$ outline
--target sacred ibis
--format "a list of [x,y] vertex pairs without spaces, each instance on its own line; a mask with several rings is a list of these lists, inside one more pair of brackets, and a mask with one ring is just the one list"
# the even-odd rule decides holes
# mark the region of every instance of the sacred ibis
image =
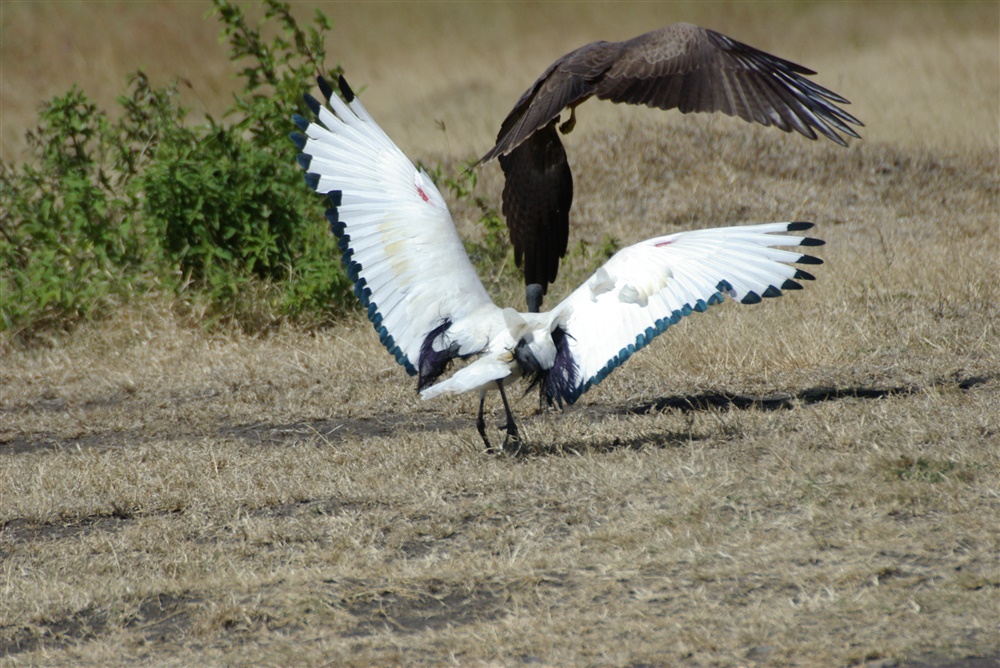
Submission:
[[575,126],[575,108],[590,97],[683,112],[717,112],[816,139],[816,130],[839,145],[846,146],[838,131],[855,138],[860,137],[848,124],[863,126],[860,121],[833,103],[850,104],[845,98],[804,78],[816,72],[739,42],[717,32],[686,23],[676,23],[622,42],[595,41],[560,57],[525,91],[503,122],[495,144],[476,164],[498,158],[505,177],[502,206],[514,250],[515,264],[523,269],[529,311],[537,312],[549,284],[556,279],[559,263],[567,248],[573,181],[565,151],[556,130],[562,111],[569,108],[569,118],[558,128],[565,135]]
[[[293,118],[303,133],[292,133],[308,186],[331,200],[326,215],[337,238],[354,289],[384,345],[409,374],[417,376],[417,389],[425,400],[446,393],[480,392],[477,429],[489,449],[483,414],[487,390],[498,389],[506,412],[504,449],[519,449],[521,440],[503,388],[522,376],[538,386],[549,405],[569,405],[679,319],[722,302],[726,295],[745,305],[801,288],[800,280],[814,280],[811,274],[790,264],[821,264],[821,259],[775,246],[818,246],[822,240],[782,233],[808,230],[813,223],[791,222],[697,230],[656,237],[622,249],[554,309],[544,313],[522,313],[495,305],[475,272],[441,194],[425,172],[416,168],[375,122],[341,76],[339,83],[342,101],[321,77],[319,83],[329,109],[307,94],[305,99],[317,119]],[[445,380],[440,378],[456,358],[468,362]]]

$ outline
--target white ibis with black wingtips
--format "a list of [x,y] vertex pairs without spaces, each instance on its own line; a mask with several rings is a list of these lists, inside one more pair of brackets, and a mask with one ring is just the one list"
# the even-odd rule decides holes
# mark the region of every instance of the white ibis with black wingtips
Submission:
[[[417,382],[417,389],[425,400],[447,393],[480,392],[477,429],[489,449],[483,414],[487,390],[499,390],[506,415],[504,450],[518,450],[522,442],[504,388],[523,376],[539,386],[549,405],[570,404],[681,318],[722,302],[726,296],[746,305],[802,288],[800,281],[815,278],[792,264],[822,264],[819,258],[776,247],[819,246],[822,240],[787,234],[812,228],[812,222],[777,223],[696,230],[653,238],[622,249],[554,309],[544,313],[522,313],[497,306],[488,295],[466,253],[441,194],[426,173],[416,168],[375,122],[341,76],[339,85],[342,101],[322,78],[319,86],[328,99],[329,109],[307,94],[306,99],[317,120],[294,117],[302,132],[292,134],[310,188],[329,197],[328,219],[338,239],[346,269],[383,345]],[[454,360],[465,360],[466,364],[442,380]]]

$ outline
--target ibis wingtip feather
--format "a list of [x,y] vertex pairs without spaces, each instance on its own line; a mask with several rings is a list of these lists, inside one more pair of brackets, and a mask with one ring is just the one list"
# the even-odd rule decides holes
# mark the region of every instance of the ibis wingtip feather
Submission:
[[321,93],[328,102],[333,94],[333,88],[326,79],[326,78],[321,75],[317,76],[317,82]]
[[338,81],[339,88],[345,101],[349,103],[353,101],[356,97],[354,92],[348,84],[344,76],[340,74]]
[[320,114],[321,105],[318,100],[308,93],[303,94],[303,98],[307,106],[314,115],[317,116]]

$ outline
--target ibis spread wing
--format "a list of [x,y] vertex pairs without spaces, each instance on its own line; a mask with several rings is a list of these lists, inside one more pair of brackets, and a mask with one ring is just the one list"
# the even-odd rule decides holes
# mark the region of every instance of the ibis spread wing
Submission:
[[[435,364],[431,351],[434,337],[481,307],[493,304],[469,259],[442,196],[427,174],[417,169],[377,125],[341,77],[342,100],[321,80],[321,88],[328,99],[329,110],[307,95],[307,100],[318,121],[294,118],[304,134],[291,135],[301,150],[299,161],[307,173],[307,183],[317,192],[327,194],[332,204],[327,213],[356,292],[385,346],[411,375],[424,374],[423,364]],[[468,354],[467,350],[455,349],[447,354]]]
[[810,229],[812,223],[776,223],[691,231],[647,240],[619,251],[586,282],[555,308],[552,315],[562,323],[566,354],[551,371],[561,377],[549,379],[550,399],[572,402],[661,333],[687,315],[703,311],[728,296],[746,305],[781,295],[783,290],[801,289],[800,280],[813,280],[813,276],[791,264],[821,264],[818,258],[775,246],[821,246],[821,240],[780,233]]

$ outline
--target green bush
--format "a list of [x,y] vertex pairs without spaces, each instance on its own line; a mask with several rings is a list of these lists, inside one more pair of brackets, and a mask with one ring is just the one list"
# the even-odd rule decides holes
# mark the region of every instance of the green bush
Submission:
[[339,251],[323,220],[323,200],[305,188],[297,164],[279,161],[225,131],[202,140],[194,151],[157,161],[143,176],[144,216],[155,223],[164,254],[189,282],[208,298],[220,314],[242,319],[242,313],[261,313],[261,304],[245,304],[247,284],[258,283],[257,300],[270,295],[270,306],[263,310],[294,317],[336,308],[347,298],[349,284],[340,266]]
[[143,233],[136,222],[137,196],[129,186],[140,165],[141,158],[124,150],[131,127],[127,115],[114,125],[76,88],[52,100],[42,108],[39,127],[27,135],[29,147],[37,162],[16,167],[0,164],[0,206],[3,212],[0,240],[0,323],[5,330],[25,330],[62,325],[103,310],[103,306],[125,297],[140,284],[148,252]]
[[[317,74],[336,78],[341,68],[324,71],[324,38],[332,23],[318,10],[308,26],[300,27],[286,2],[264,0],[262,18],[252,26],[239,6],[228,0],[212,0],[243,87],[220,121],[210,117],[200,126],[186,122],[187,110],[180,105],[177,84],[155,89],[141,71],[132,75],[113,121],[75,88],[43,105],[37,128],[27,134],[31,159],[20,165],[0,164],[0,330],[24,340],[45,331],[68,329],[82,320],[102,317],[122,302],[160,297],[192,308],[207,326],[224,320],[255,330],[287,318],[309,323],[325,322],[356,304],[335,241],[324,219],[325,200],[304,186],[294,144],[288,139],[292,114],[309,115],[301,94],[314,87]],[[483,242],[469,247],[473,260],[492,275],[508,256],[507,234],[495,210],[474,194],[475,172],[446,177],[439,167],[433,175],[459,197],[478,206],[486,232]]]
[[[239,72],[244,87],[220,123],[211,118],[201,127],[184,123],[188,111],[179,105],[176,86],[154,89],[141,71],[130,78],[130,95],[118,99],[121,109],[114,122],[75,88],[43,105],[38,127],[27,135],[31,159],[20,165],[0,164],[2,217],[0,221],[0,327],[22,337],[51,328],[67,328],[82,319],[99,317],[116,304],[154,291],[204,302],[210,321],[228,317],[252,326],[282,318],[325,319],[349,302],[349,283],[324,220],[322,199],[304,188],[293,145],[287,138],[292,113],[306,114],[302,93],[315,85],[316,74],[336,75],[340,71],[323,72],[324,36],[331,23],[319,11],[306,30],[298,25],[286,3],[266,0],[261,22],[251,27],[240,7],[226,0],[212,0],[233,60],[246,64]],[[265,29],[277,35],[266,40]]]

